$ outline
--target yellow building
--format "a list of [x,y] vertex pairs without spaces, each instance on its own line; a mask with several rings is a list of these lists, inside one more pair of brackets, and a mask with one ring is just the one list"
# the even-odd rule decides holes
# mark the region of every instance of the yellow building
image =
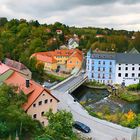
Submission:
[[76,67],[76,68],[80,69],[82,65],[83,57],[82,51],[81,51],[77,49],[73,50],[74,49],[70,50],[66,49],[68,50],[59,50],[44,52],[39,52],[32,55],[31,57],[36,57],[37,60],[44,63],[44,70],[53,70],[53,71],[57,69],[59,67],[57,66],[64,65],[66,68],[66,70],[71,70]]

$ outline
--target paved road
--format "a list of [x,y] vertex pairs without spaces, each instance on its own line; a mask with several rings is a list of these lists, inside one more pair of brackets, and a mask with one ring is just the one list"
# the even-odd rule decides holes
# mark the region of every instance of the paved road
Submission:
[[78,82],[82,80],[83,80],[84,76],[85,75],[81,73],[77,76],[73,77],[69,80],[62,84],[56,88],[54,89],[56,90],[63,93],[67,91],[69,88],[73,86]]
[[[89,115],[86,110],[83,109],[81,105],[77,102],[74,102],[74,100],[72,96],[70,94],[62,92],[56,90],[52,90],[52,94],[57,97],[60,101],[58,107],[61,111],[61,109],[66,109],[68,111],[72,112],[74,119],[82,122],[86,124],[90,127],[92,131],[88,134],[86,135],[93,138],[95,138],[95,140],[131,140],[132,130],[132,129],[125,128],[118,125],[113,124],[103,120],[100,120]],[[116,138],[118,139],[115,139]],[[126,139],[123,139],[124,138]]]

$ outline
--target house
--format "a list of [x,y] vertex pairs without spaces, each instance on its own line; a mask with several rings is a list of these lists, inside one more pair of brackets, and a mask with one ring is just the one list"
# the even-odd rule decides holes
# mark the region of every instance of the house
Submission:
[[40,62],[44,64],[44,69],[45,71],[49,71],[53,70],[53,71],[57,69],[57,60],[55,59],[54,58],[52,53],[50,52],[51,53],[47,52],[41,52],[37,53],[34,53],[31,57],[31,58],[34,57]]
[[71,38],[68,40],[68,48],[70,49],[74,49],[80,46],[79,45],[79,44],[75,39]]
[[62,30],[58,29],[57,28],[56,32],[59,36],[60,35],[64,32]]
[[91,48],[87,54],[86,70],[88,75],[88,79],[92,81],[95,80],[102,83],[109,84],[120,84],[125,83],[125,85],[127,85],[139,83],[140,79],[140,53],[137,52],[139,51],[134,50],[134,49],[127,53],[113,53],[97,52],[93,52],[92,53]]
[[19,73],[15,71],[3,82],[9,85],[13,85],[18,87],[17,95],[20,92],[18,91],[23,91],[26,96],[27,94],[27,102],[22,106],[26,113],[32,117],[34,119],[39,120],[42,124],[46,126],[48,123],[47,119],[44,116],[45,112],[47,112],[51,109],[54,113],[58,111],[57,110],[58,99],[53,96],[48,89],[44,88],[40,85],[34,81],[33,80],[29,80],[24,77]]
[[[62,66],[66,67],[67,70],[69,70],[73,67],[77,67],[80,68],[81,66],[81,64],[83,60],[83,55],[81,51],[77,49],[73,50],[75,49],[67,50],[69,49],[62,49],[64,50],[59,50],[44,52],[39,52],[32,55],[31,57],[34,57],[39,61],[43,63],[44,63],[44,70],[51,70],[55,71],[58,67]],[[75,63],[76,59],[78,63],[78,64]],[[73,61],[72,62],[72,63],[69,62]]]
[[23,64],[14,60],[7,58],[6,58],[4,62],[6,66],[7,65],[10,69],[12,69],[20,73],[24,76],[28,78],[29,79],[31,79],[32,75],[31,71]]
[[83,56],[82,52],[77,49],[77,51],[76,51],[71,55],[67,61],[67,69],[71,71],[72,70],[75,68],[80,69],[81,69],[83,61]]

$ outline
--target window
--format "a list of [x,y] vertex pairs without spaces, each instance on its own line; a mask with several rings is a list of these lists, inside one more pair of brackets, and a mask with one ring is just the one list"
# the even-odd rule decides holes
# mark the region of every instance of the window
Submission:
[[45,115],[44,114],[44,110],[42,113],[41,111],[41,116]]
[[119,67],[118,70],[121,70],[121,67]]
[[94,73],[92,73],[92,78],[94,78]]
[[136,74],[132,73],[132,77],[135,77],[135,75]]
[[121,77],[121,73],[118,73],[118,77]]
[[34,102],[33,107],[36,107],[36,104]]
[[44,125],[44,121],[43,120],[42,125]]
[[140,66],[139,69],[140,71]]
[[48,103],[48,99],[47,98],[44,102],[46,105]]
[[135,70],[135,67],[132,67],[132,70]]
[[101,64],[100,60],[98,63],[99,64]]
[[92,67],[92,70],[94,70],[94,67]]
[[133,63],[132,65],[134,65]]
[[110,62],[110,65],[112,65],[112,62]]
[[98,67],[98,71],[100,71],[100,67]]
[[103,66],[103,71],[105,71],[105,68]]
[[111,79],[111,74],[109,74],[109,79]]
[[94,64],[94,60],[92,60],[92,64]]
[[104,73],[102,78],[105,79],[105,75]]
[[37,114],[34,114],[33,117],[34,119],[37,118]]
[[37,104],[42,105],[42,101],[38,101],[40,102]]
[[124,65],[129,65],[127,64],[126,64]]
[[128,67],[125,67],[125,70],[128,70]]
[[78,61],[75,63],[78,64]]
[[120,63],[119,65],[121,65]]
[[98,78],[100,78],[100,74],[98,74]]
[[103,65],[105,65],[105,61],[103,61]]
[[128,73],[125,73],[125,77],[128,77]]
[[139,72],[138,77],[140,77],[140,73]]
[[112,72],[112,68],[109,68],[109,72]]
[[50,99],[50,102],[52,102],[52,99]]

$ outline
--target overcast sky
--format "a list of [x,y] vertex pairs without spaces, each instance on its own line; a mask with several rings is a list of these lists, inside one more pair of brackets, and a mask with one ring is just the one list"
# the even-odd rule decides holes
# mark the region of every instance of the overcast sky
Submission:
[[6,17],[9,19],[16,18],[21,19],[19,18],[24,18],[28,20],[37,20],[41,23],[53,23],[57,21],[72,26],[87,26],[100,27],[104,28],[105,27],[117,29],[138,30],[140,30],[140,0],[0,0],[0,16],[2,17]]

